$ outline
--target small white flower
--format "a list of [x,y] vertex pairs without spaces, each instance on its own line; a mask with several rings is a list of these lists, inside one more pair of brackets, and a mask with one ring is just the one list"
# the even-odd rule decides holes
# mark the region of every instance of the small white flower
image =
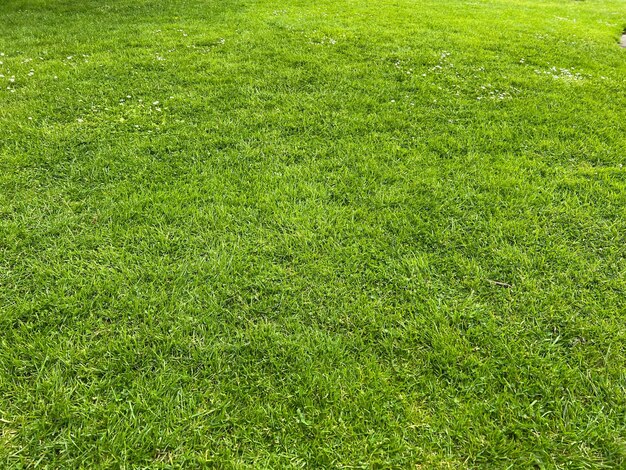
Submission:
[[79,118],[77,120],[78,123],[83,123],[84,122],[83,119]]
[[154,101],[152,104],[156,106],[159,105],[159,101]]
[[29,116],[28,119],[28,120],[32,120],[33,118]]
[[72,60],[73,58],[73,56],[67,56],[67,60]]

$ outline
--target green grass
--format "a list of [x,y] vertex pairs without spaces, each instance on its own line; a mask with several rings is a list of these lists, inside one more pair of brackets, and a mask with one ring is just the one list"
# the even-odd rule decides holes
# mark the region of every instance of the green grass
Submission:
[[626,167],[626,52],[617,45],[626,23],[626,9],[622,0],[370,0],[272,1],[266,0],[3,0],[0,4],[0,430],[1,468],[475,468],[616,468],[626,466]]

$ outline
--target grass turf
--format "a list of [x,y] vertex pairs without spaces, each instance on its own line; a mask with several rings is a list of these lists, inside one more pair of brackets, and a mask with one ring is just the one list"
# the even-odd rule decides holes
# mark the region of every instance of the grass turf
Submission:
[[376,468],[435,467],[595,468],[625,466],[626,427],[626,249],[626,52],[617,46],[626,18],[623,1],[456,0],[306,1],[97,0],[4,0],[0,7],[0,459],[4,468],[314,467]]

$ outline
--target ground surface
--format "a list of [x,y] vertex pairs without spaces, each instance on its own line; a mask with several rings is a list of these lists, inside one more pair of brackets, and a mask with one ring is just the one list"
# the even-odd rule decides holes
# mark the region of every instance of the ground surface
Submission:
[[626,52],[618,44],[626,19],[623,1],[416,1],[395,1],[3,0],[0,4],[0,457],[3,468],[195,467],[208,463],[223,468],[344,467],[348,468],[471,467],[618,467],[626,463],[626,362]]

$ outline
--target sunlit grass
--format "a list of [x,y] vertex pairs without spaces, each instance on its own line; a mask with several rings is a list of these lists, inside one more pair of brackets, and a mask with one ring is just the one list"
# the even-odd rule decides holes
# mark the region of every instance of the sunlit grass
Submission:
[[498,468],[620,468],[625,459],[626,301],[626,51],[618,46],[626,18],[623,1],[360,1],[282,2],[258,1],[4,0],[0,5],[0,458],[5,468],[190,468],[214,465],[219,468],[452,468],[484,466]]

